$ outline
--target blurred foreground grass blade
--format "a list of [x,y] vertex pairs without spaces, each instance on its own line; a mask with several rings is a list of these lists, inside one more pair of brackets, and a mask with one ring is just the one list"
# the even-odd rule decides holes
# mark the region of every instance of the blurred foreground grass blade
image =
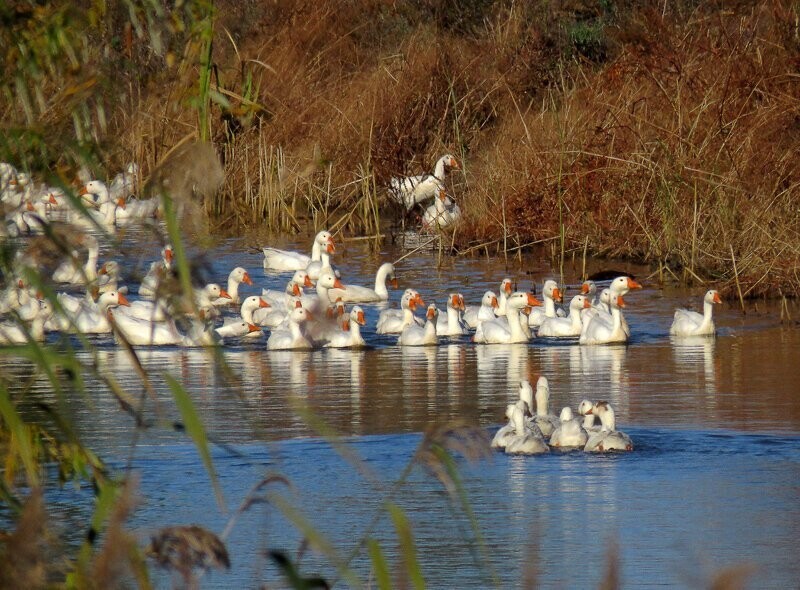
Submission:
[[96,497],[94,514],[93,514],[89,532],[80,549],[75,570],[66,577],[66,588],[83,588],[92,587],[90,580],[90,565],[96,540],[102,531],[110,515],[119,492],[118,483],[112,482],[107,484],[99,486],[99,492]]
[[[479,571],[488,572],[495,587],[501,587],[501,583],[489,558],[487,548],[481,530],[480,525],[474,512],[460,477],[458,467],[452,455],[444,448],[438,445],[432,445],[431,451],[436,455],[448,474],[450,483],[455,491],[460,502],[461,508],[468,518],[480,552],[480,558],[476,560]],[[452,493],[447,495],[452,498]]]
[[376,583],[379,590],[391,590],[391,583],[388,566],[384,555],[379,543],[373,539],[369,539],[367,543]]
[[[22,421],[4,386],[0,390],[0,413],[11,436],[9,447],[11,452],[15,449],[25,469],[29,487],[39,487],[39,475],[31,437],[31,429]],[[5,476],[7,484],[11,486],[14,472],[14,459],[15,453],[7,452],[5,468]]]
[[426,587],[423,575],[417,558],[416,549],[410,524],[403,510],[395,504],[389,503],[387,508],[395,525],[407,574],[410,576],[413,586],[417,590],[422,590]]
[[281,494],[271,491],[267,496],[269,503],[276,507],[297,529],[310,544],[315,549],[327,557],[336,569],[339,577],[343,579],[349,588],[363,588],[364,584],[348,566],[346,561],[339,555],[334,545],[319,531],[313,525],[310,521]]
[[165,379],[172,393],[183,420],[186,431],[192,439],[197,447],[202,460],[209,475],[216,498],[221,510],[225,512],[225,503],[216,473],[213,464],[209,448],[208,439],[202,422],[189,395],[181,384],[171,376],[167,374]]

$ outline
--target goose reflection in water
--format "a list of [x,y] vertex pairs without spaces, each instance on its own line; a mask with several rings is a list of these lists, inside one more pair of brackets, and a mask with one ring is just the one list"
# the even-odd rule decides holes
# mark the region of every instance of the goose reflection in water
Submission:
[[[354,429],[358,433],[362,424],[362,395],[366,382],[366,370],[365,359],[366,351],[351,349],[329,349],[323,363],[326,374],[334,376],[334,389],[343,391],[350,388],[351,422]],[[341,388],[336,388],[335,385],[338,380],[345,380]]]
[[420,383],[426,383],[429,392],[435,392],[437,382],[439,381],[437,362],[437,352],[439,347],[425,346],[416,347],[408,346],[402,346],[401,351],[403,373],[406,377],[406,381],[404,390],[417,389]]
[[447,390],[450,403],[455,406],[460,398],[464,390],[465,380],[466,350],[464,344],[451,344],[447,346],[447,372],[448,386]]
[[671,336],[670,338],[676,370],[684,372],[702,370],[703,374],[706,393],[716,397],[717,367],[714,354],[716,343],[716,339],[706,336]]
[[[521,379],[527,379],[530,348],[525,342],[518,344],[505,344],[483,345],[476,347],[476,354],[478,378],[480,388],[489,387],[496,390],[508,387],[515,389]],[[503,377],[506,382],[502,383]]]

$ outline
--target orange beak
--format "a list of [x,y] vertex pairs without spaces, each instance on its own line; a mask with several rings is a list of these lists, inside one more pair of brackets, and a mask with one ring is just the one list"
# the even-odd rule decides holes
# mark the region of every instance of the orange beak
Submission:
[[269,303],[265,300],[263,298],[259,298],[259,308],[264,308],[271,307]]
[[79,191],[78,195],[79,194],[81,196],[89,194],[88,190],[86,186],[83,186]]
[[326,311],[326,315],[327,319],[331,320],[334,316],[333,308],[328,308]]
[[303,286],[309,288],[313,287],[314,285],[308,275],[305,276],[305,277]]
[[220,289],[220,298],[224,298],[231,299],[233,298],[228,294],[226,290],[222,289]]
[[586,412],[586,415],[593,415],[593,408],[589,408]]
[[716,304],[721,304],[722,302],[721,297],[720,299],[719,293],[715,293],[713,298],[713,302]]
[[491,303],[491,307],[493,308],[497,308],[499,307],[499,303],[498,302],[497,297],[492,297]]
[[583,308],[589,308],[591,307],[591,303],[588,299],[584,299]]
[[166,249],[165,252],[164,256],[167,262],[171,263],[173,259],[173,253],[171,249]]
[[390,283],[393,289],[398,289],[398,280],[395,278],[394,278],[390,280]]
[[126,306],[130,306],[130,303],[128,299],[121,293],[119,293],[118,296],[119,305]]
[[24,287],[24,283],[22,279],[19,279],[18,282],[18,288],[23,289]]
[[509,281],[505,283],[503,288],[507,295],[510,295],[512,292],[512,285],[510,281]]
[[29,211],[33,211],[35,210],[33,204],[29,201],[27,201],[26,204],[26,209]]
[[48,202],[52,205],[58,205],[58,202],[55,197],[51,192],[49,195],[49,197]]
[[98,274],[103,275],[107,274],[107,268],[106,264],[103,264],[100,269],[99,268]]
[[251,278],[247,272],[245,272],[243,276],[242,282],[245,284],[250,285],[252,285],[253,284]]
[[302,303],[300,301],[296,301],[295,304],[295,308],[300,308],[302,307]]
[[294,296],[301,296],[300,287],[295,283],[293,283],[292,290]]
[[334,287],[337,288],[344,290],[346,290],[345,286],[342,284],[339,278],[336,278],[334,283]]
[[420,306],[424,306],[425,304],[421,296],[422,295],[417,294],[415,297],[415,299],[416,303]]
[[641,284],[638,283],[634,280],[629,277],[628,277],[627,281],[627,285],[629,289],[640,289],[642,288]]
[[622,296],[618,296],[617,299],[617,303],[618,307],[623,308],[626,306],[626,305]]
[[583,283],[581,289],[581,294],[588,294],[590,290],[589,284],[587,283]]
[[326,249],[328,254],[334,254],[335,252],[335,245],[333,241],[331,239],[327,245]]
[[350,325],[349,318],[348,320],[343,322],[342,327],[343,330],[346,331],[350,331]]
[[542,303],[535,297],[532,294],[528,293],[527,296],[527,302],[528,306],[533,307],[538,306],[542,306]]
[[563,300],[563,296],[558,288],[554,288],[552,296],[554,300],[560,302]]
[[433,319],[434,315],[434,310],[433,308],[429,308],[426,314],[427,319]]
[[361,326],[365,325],[365,318],[364,313],[363,311],[359,311],[358,313],[357,311],[357,321]]
[[308,321],[309,319],[310,321],[315,319],[313,315],[310,311],[307,311],[306,313]]
[[117,200],[117,205],[124,210],[125,208],[126,210],[126,202],[124,197],[119,197],[118,202]]
[[416,299],[411,299],[409,302],[409,309],[413,311],[415,311],[417,308],[417,304]]
[[451,168],[456,169],[460,169],[460,166],[455,158],[451,158],[449,164]]
[[248,333],[251,333],[260,331],[260,328],[257,326],[253,324],[248,324]]

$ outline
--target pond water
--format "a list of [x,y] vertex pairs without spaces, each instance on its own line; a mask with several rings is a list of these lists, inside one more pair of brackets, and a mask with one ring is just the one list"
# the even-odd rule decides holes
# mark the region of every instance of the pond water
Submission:
[[[619,555],[621,583],[628,587],[704,587],[722,567],[746,566],[752,588],[795,588],[800,580],[800,563],[790,557],[800,530],[800,417],[796,363],[800,357],[800,333],[795,324],[780,324],[778,308],[762,303],[744,316],[731,301],[717,308],[718,338],[678,343],[667,336],[674,308],[689,305],[696,309],[704,290],[660,289],[641,267],[592,261],[589,269],[612,268],[635,274],[646,287],[625,297],[632,336],[628,346],[581,346],[576,343],[535,340],[525,345],[476,345],[463,338],[434,348],[398,348],[395,338],[373,333],[380,306],[365,304],[367,351],[266,352],[263,342],[224,347],[224,365],[207,351],[170,348],[138,350],[140,358],[153,377],[158,401],[148,401],[150,428],[138,432],[103,385],[91,385],[89,397],[62,399],[83,441],[120,470],[130,462],[138,475],[141,503],[129,525],[143,541],[160,526],[197,523],[219,533],[252,487],[268,474],[282,474],[291,484],[269,483],[270,493],[286,500],[346,558],[367,532],[380,541],[392,568],[402,557],[390,517],[372,521],[389,497],[407,512],[423,573],[429,588],[518,587],[534,581],[543,588],[596,587],[602,580],[610,552]],[[535,380],[540,374],[550,378],[552,412],[585,398],[610,400],[617,411],[617,425],[634,439],[634,453],[594,457],[580,452],[539,457],[493,456],[475,463],[459,458],[458,467],[484,543],[478,543],[465,512],[431,471],[415,465],[403,486],[392,487],[413,457],[428,426],[459,419],[495,431],[521,377]],[[453,258],[417,252],[397,265],[401,289],[412,285],[442,308],[447,292],[460,291],[471,304],[509,275],[524,289],[554,275],[545,253],[526,254],[523,259]],[[263,554],[276,549],[296,557],[303,537],[274,505],[254,505],[239,520],[227,541],[233,568],[204,575],[203,587],[281,587],[280,575]],[[168,427],[178,416],[163,377],[167,373],[184,381],[216,446],[213,455],[228,512],[220,511],[201,460],[186,435]],[[255,283],[242,292],[254,295],[263,287],[282,288],[289,276],[265,273],[249,238],[221,242],[209,255],[211,273],[221,284],[235,265],[245,266]],[[379,263],[403,255],[389,245],[375,252],[366,241],[338,242],[336,262],[348,282],[368,285]],[[68,488],[49,494],[48,507],[69,542],[82,540],[92,505],[90,491]],[[130,358],[108,338],[94,339],[99,365],[137,395],[142,389]],[[4,355],[1,369],[21,384],[35,381],[22,407],[35,413],[35,402],[56,400],[51,388],[23,362]],[[312,549],[302,551],[301,571],[339,580],[331,559]],[[363,550],[352,562],[356,576],[368,586],[370,563]],[[333,444],[309,425],[308,411],[340,436]],[[576,286],[580,260],[565,267],[565,282]],[[157,585],[169,587],[169,574],[152,569]],[[305,238],[279,242],[304,249]]]

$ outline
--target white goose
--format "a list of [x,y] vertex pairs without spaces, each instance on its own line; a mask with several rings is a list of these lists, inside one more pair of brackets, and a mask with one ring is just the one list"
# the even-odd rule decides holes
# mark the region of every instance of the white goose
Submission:
[[495,318],[495,311],[499,305],[497,297],[493,291],[486,291],[482,298],[480,306],[467,306],[463,315],[463,319],[469,328],[476,329],[479,323],[487,320],[491,320]]
[[262,289],[262,297],[274,307],[281,308],[285,306],[288,297],[302,297],[304,288],[312,288],[314,285],[307,273],[304,269],[295,272],[287,285],[286,289],[282,291],[271,289]]
[[120,274],[120,265],[115,261],[111,260],[105,262],[98,271],[97,286],[99,293],[104,293],[110,291],[119,291],[124,294],[127,294],[128,290],[127,286],[119,286]]
[[44,301],[40,305],[38,312],[31,320],[29,325],[26,330],[18,323],[0,323],[0,346],[29,343],[29,338],[35,341],[43,341],[45,337],[44,324],[52,314],[53,310],[51,305],[48,301]]
[[115,341],[123,338],[132,345],[156,346],[161,345],[184,346],[190,347],[199,346],[211,346],[216,344],[220,341],[212,328],[205,322],[193,322],[189,331],[185,334],[178,329],[173,319],[169,318],[164,321],[151,321],[137,318],[109,309],[107,313],[114,330]]
[[543,439],[527,426],[523,412],[517,404],[511,412],[511,420],[514,425],[515,433],[508,441],[505,447],[506,454],[522,454],[527,455],[548,453],[550,449]]
[[536,407],[536,412],[533,419],[545,438],[549,437],[560,423],[559,419],[554,415],[549,413],[549,399],[550,395],[548,378],[540,376],[537,382],[535,397]]
[[566,317],[545,317],[540,324],[537,334],[540,337],[550,337],[559,338],[580,336],[582,325],[582,317],[581,313],[583,309],[587,309],[591,307],[589,299],[584,295],[575,295],[571,301],[569,307],[569,315]]
[[415,289],[406,289],[401,299],[401,309],[384,310],[380,313],[376,327],[376,333],[381,334],[398,334],[402,332],[405,327],[414,324],[424,327],[424,321],[414,315],[414,313],[418,307],[424,306],[424,302],[420,294]]
[[241,267],[235,267],[229,274],[227,285],[227,290],[228,298],[222,297],[212,302],[216,306],[222,306],[240,303],[239,288],[241,284],[252,285],[252,280],[246,270]]
[[109,232],[117,223],[117,208],[124,208],[124,203],[120,206],[118,202],[111,199],[106,184],[99,180],[91,180],[79,191],[79,195],[92,197],[97,209],[88,208],[85,213],[76,209],[71,210],[68,219],[69,223],[90,230],[98,225]]
[[611,299],[611,321],[610,323],[605,315],[600,313],[588,314],[583,325],[582,331],[578,342],[583,345],[592,345],[623,342],[627,342],[629,336],[625,331],[622,323],[623,319],[621,309],[625,307],[624,300],[621,295]]
[[297,307],[290,312],[289,317],[288,325],[286,329],[276,330],[272,332],[267,342],[267,350],[309,350],[314,348],[314,345],[305,333],[305,325],[308,321],[313,319],[313,315],[309,311],[302,307]]
[[413,324],[405,327],[398,339],[398,344],[402,346],[434,346],[438,344],[438,338],[436,330],[437,320],[439,314],[438,310],[434,304],[430,304],[427,309],[425,326],[423,327]]
[[160,282],[165,278],[172,268],[173,254],[173,250],[171,245],[167,244],[161,249],[161,260],[152,262],[147,273],[140,283],[138,291],[139,296],[145,298],[152,298],[156,295]]
[[341,298],[344,303],[357,303],[387,301],[389,298],[389,293],[387,287],[387,282],[390,282],[394,288],[397,288],[397,280],[395,274],[395,269],[392,263],[387,262],[382,264],[379,268],[376,274],[374,289],[356,285],[346,284],[342,290],[333,288],[329,296],[334,300]]
[[341,282],[339,278],[334,275],[332,269],[326,267],[320,274],[316,286],[317,296],[309,299],[308,305],[305,306],[315,313],[325,315],[328,309],[332,307],[335,300],[331,296],[331,289],[347,290]]
[[273,307],[263,298],[255,295],[245,298],[242,302],[240,308],[240,315],[243,321],[247,323],[253,324],[261,326],[262,325],[259,321],[259,316],[263,315],[260,310],[269,310]]
[[506,308],[508,297],[513,293],[513,283],[510,278],[505,278],[500,282],[500,287],[498,305],[495,309],[495,316],[506,316]]
[[720,304],[722,301],[718,292],[712,289],[706,292],[703,299],[704,305],[704,310],[703,314],[684,309],[677,309],[674,315],[674,319],[670,329],[670,334],[676,336],[713,336],[715,333],[715,325],[712,317],[714,304]]
[[521,292],[515,292],[508,299],[505,319],[500,317],[482,322],[478,327],[473,338],[473,342],[490,344],[505,343],[514,343],[527,342],[530,336],[521,325],[520,312],[523,308],[536,306],[542,304],[532,294]]
[[586,444],[588,440],[588,435],[586,431],[582,426],[579,420],[573,417],[573,413],[570,407],[564,407],[561,412],[559,425],[552,434],[549,443],[551,446],[559,448],[583,448]]
[[601,426],[600,424],[596,424],[595,416],[593,412],[594,403],[585,399],[580,402],[578,410],[579,414],[584,417],[582,426],[585,431],[590,434],[600,430]]
[[546,318],[557,318],[555,303],[557,301],[561,301],[563,297],[556,281],[552,280],[546,280],[543,285],[542,294],[544,301],[543,309],[533,309],[529,315],[528,320],[529,326],[534,327],[539,327]]
[[513,436],[515,436],[515,426],[511,416],[517,403],[511,403],[507,405],[505,415],[508,421],[508,423],[500,428],[495,434],[490,444],[491,448],[496,449],[504,450],[506,446]]
[[73,252],[71,257],[63,262],[53,273],[52,280],[57,283],[75,285],[86,285],[91,283],[97,279],[97,264],[99,256],[99,242],[92,236],[86,234],[83,238],[83,242],[87,247],[87,257],[86,261],[82,266],[77,263],[78,252]]
[[[585,326],[589,318],[599,314],[608,324],[612,323],[613,319],[611,315],[611,301],[617,297],[626,295],[630,290],[641,289],[641,285],[630,277],[626,276],[621,276],[612,280],[608,288],[602,291],[596,306],[582,314],[584,326]],[[621,316],[621,322],[622,328],[626,335],[626,338],[630,336],[630,328],[624,316]]]
[[432,231],[448,229],[457,223],[461,217],[461,211],[458,205],[447,197],[444,189],[441,189],[434,200],[434,204],[427,207],[422,216],[422,226],[424,230]]
[[323,230],[317,233],[312,243],[312,252],[310,256],[294,251],[285,250],[269,247],[262,248],[264,259],[263,265],[265,269],[280,271],[293,271],[306,269],[311,261],[319,261],[323,247],[333,250],[334,246],[332,235],[327,230]]
[[264,335],[259,326],[247,322],[243,320],[239,321],[234,320],[234,321],[227,323],[222,326],[215,329],[216,334],[221,338],[235,339],[236,338],[257,338]]
[[79,310],[68,319],[69,330],[74,330],[81,333],[88,334],[106,334],[112,331],[107,314],[109,307],[124,306],[129,306],[129,303],[123,294],[117,291],[109,291],[100,295],[96,303],[92,303],[84,302]]
[[334,331],[328,334],[328,341],[324,346],[330,348],[353,348],[364,347],[366,343],[360,331],[360,327],[365,325],[364,310],[357,305],[352,307],[347,319],[343,325],[343,329]]
[[616,430],[614,410],[608,402],[604,401],[598,401],[588,413],[599,416],[602,426],[600,431],[593,433],[589,438],[584,448],[585,452],[628,451],[633,451],[633,442],[628,435],[621,431]]
[[453,293],[448,296],[446,316],[439,316],[437,323],[437,334],[441,336],[459,336],[469,334],[469,329],[462,319],[462,315],[464,308],[464,301],[463,296],[459,293]]
[[417,204],[434,197],[444,188],[445,175],[451,169],[458,169],[459,165],[454,156],[447,154],[437,160],[433,174],[426,174],[417,176],[391,178],[389,185],[389,196],[396,202],[403,205],[408,212]]

